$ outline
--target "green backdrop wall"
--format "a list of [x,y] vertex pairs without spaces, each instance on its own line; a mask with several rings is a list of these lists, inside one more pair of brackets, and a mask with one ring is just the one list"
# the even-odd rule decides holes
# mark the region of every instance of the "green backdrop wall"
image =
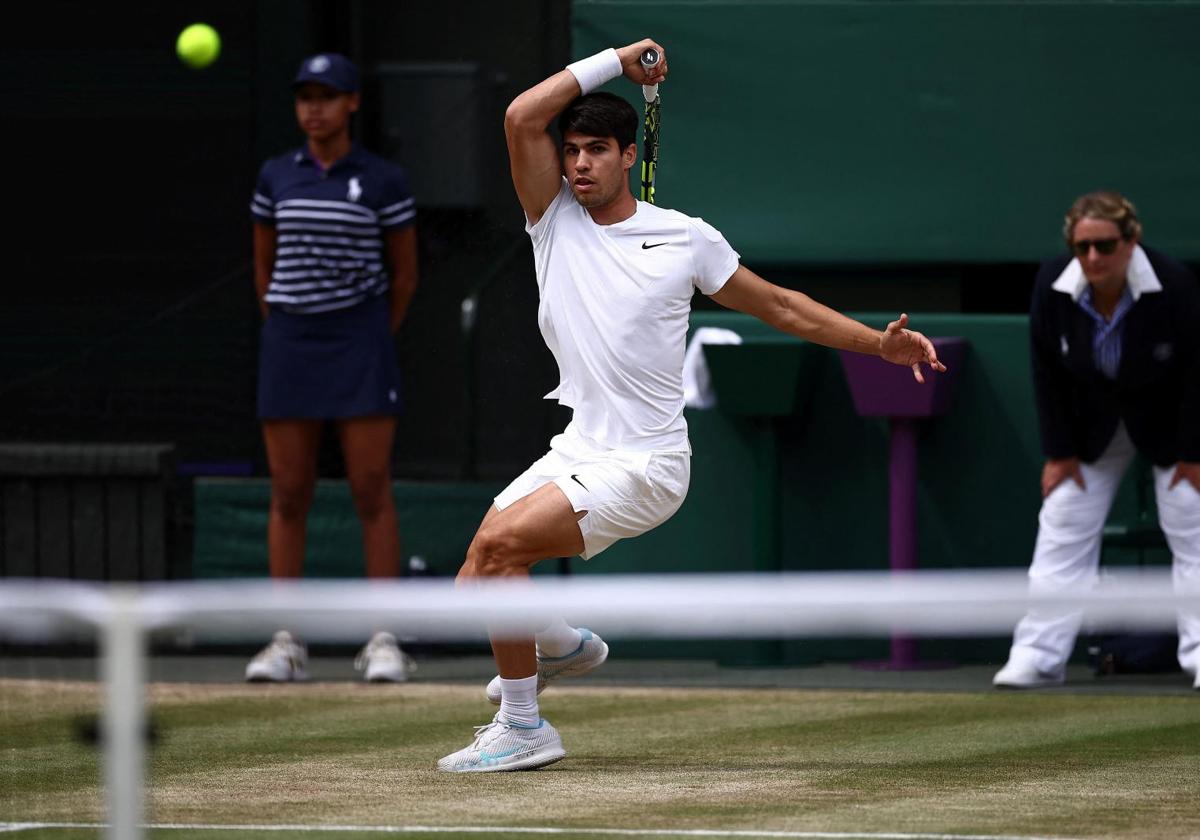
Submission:
[[[1141,208],[1150,241],[1184,260],[1200,257],[1200,236],[1191,199],[1200,189],[1200,158],[1194,153],[1200,122],[1195,93],[1200,86],[1200,4],[1180,2],[843,2],[824,0],[716,2],[574,0],[572,50],[577,57],[651,36],[666,47],[671,74],[662,88],[661,158],[657,186],[660,202],[713,222],[751,262],[812,264],[1039,260],[1060,247],[1055,224],[1075,196],[1098,187],[1125,191]],[[623,79],[606,87],[640,102],[640,91]]]

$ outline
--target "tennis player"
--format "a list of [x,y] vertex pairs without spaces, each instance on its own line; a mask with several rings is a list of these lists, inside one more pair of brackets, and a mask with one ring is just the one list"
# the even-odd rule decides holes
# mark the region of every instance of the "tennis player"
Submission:
[[[635,165],[638,114],[623,98],[593,90],[621,74],[638,85],[662,83],[668,72],[665,50],[648,39],[578,61],[515,98],[506,112],[505,127],[513,180],[532,240],[540,295],[538,326],[560,369],[560,385],[548,396],[573,409],[572,422],[550,442],[550,451],[498,495],[470,545],[458,581],[500,577],[522,578],[543,558],[580,555],[589,560],[620,539],[641,535],[667,520],[682,505],[690,480],[690,450],[683,410],[682,370],[691,299],[696,288],[726,307],[753,315],[786,333],[828,346],[871,354],[908,367],[923,382],[920,363],[944,371],[929,340],[907,328],[904,314],[882,333],[843,316],[800,293],[774,286],[739,264],[739,256],[717,230],[702,220],[636,200],[630,190],[628,171]],[[558,732],[539,715],[537,695],[549,679],[588,672],[603,663],[609,649],[597,635],[560,621],[532,638],[491,638],[499,673],[486,692],[501,708],[469,746],[441,759],[439,769],[460,772],[534,769],[566,755]],[[663,56],[654,69],[643,69],[638,56],[651,46]],[[556,117],[562,140],[561,154],[547,130]]]

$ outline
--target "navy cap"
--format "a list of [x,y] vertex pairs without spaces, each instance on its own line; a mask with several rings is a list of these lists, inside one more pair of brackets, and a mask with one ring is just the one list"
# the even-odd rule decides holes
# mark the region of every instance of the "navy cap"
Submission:
[[346,93],[353,93],[359,91],[359,75],[357,67],[350,59],[343,55],[335,53],[321,53],[305,59],[302,63],[292,86],[295,89],[306,83],[318,83]]

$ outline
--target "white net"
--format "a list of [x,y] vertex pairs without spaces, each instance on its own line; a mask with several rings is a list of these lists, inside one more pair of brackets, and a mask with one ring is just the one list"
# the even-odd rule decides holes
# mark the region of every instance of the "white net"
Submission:
[[718,638],[789,638],[809,636],[878,636],[893,633],[950,636],[1005,635],[1029,608],[1084,612],[1090,625],[1098,628],[1171,629],[1177,610],[1196,606],[1198,593],[1175,586],[1166,570],[1132,570],[1104,577],[1092,589],[1068,592],[1031,592],[1024,572],[1002,571],[882,573],[791,573],[764,575],[668,575],[537,578],[519,582],[499,580],[461,589],[444,580],[356,581],[234,581],[215,583],[180,582],[134,586],[8,580],[0,584],[0,634],[26,639],[87,632],[110,625],[116,615],[126,617],[145,632],[187,627],[208,638],[246,638],[289,625],[312,640],[357,642],[381,625],[410,637],[444,640],[479,640],[491,630],[531,633],[558,617],[603,628],[613,637]]

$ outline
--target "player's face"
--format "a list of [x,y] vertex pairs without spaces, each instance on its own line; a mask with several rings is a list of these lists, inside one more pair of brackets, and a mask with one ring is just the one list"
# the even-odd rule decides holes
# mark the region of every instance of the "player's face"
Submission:
[[359,108],[359,97],[357,93],[349,94],[321,84],[306,83],[295,91],[295,109],[298,123],[310,140],[317,142],[327,141],[349,130],[350,117]]
[[573,132],[569,132],[563,139],[563,158],[565,175],[579,204],[587,208],[607,206],[619,198],[624,190],[628,190],[628,171],[636,160],[636,146],[632,144],[622,152],[614,137],[596,137]]
[[1133,251],[1137,243],[1136,239],[1128,240],[1122,237],[1119,227],[1114,221],[1084,217],[1075,224],[1072,237],[1072,247],[1089,282],[1094,286],[1120,286],[1124,282]]

